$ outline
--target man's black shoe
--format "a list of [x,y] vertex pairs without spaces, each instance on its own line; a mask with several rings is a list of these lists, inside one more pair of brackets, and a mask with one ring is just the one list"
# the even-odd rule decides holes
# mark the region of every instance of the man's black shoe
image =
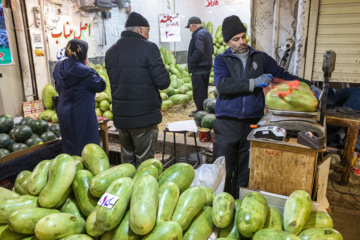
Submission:
[[193,113],[188,115],[190,117],[194,117],[195,114]]

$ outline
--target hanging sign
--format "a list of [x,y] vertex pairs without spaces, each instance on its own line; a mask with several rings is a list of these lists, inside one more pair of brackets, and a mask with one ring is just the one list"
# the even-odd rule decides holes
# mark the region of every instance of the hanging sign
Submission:
[[159,20],[160,36],[161,42],[176,42],[181,41],[180,32],[180,19],[179,14],[160,14],[159,16]]
[[3,5],[3,1],[1,0],[0,1],[0,65],[11,65],[12,63],[12,58],[10,48],[7,31],[5,22]]
[[219,4],[219,0],[205,0],[205,6],[208,7],[218,6]]
[[68,16],[60,15],[56,22],[54,22],[54,25],[50,32],[48,30],[47,38],[49,42],[50,58],[51,61],[57,61],[61,60],[65,58],[65,49],[68,42],[72,39],[80,39],[85,41],[89,44],[88,53],[88,57],[95,57],[95,50],[93,40],[93,21],[89,18],[84,18],[77,16]]

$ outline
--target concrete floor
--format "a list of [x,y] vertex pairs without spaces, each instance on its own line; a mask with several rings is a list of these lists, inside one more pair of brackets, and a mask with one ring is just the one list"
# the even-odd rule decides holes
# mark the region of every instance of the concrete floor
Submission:
[[[343,236],[345,240],[360,240],[360,178],[352,176],[351,174],[349,184],[345,186],[339,185],[341,174],[331,171],[329,178],[327,195],[330,205],[330,209],[334,224],[334,229],[338,230]],[[118,143],[118,133],[112,132],[114,133],[109,132],[110,151],[120,152],[120,146]],[[177,148],[176,147],[177,156],[184,156],[184,139],[182,134],[176,134],[176,138]],[[173,154],[174,147],[173,146],[173,137],[171,133],[167,133],[166,142],[166,155]],[[197,143],[202,153],[209,153],[211,156],[212,147],[212,143],[202,143],[197,140]],[[163,132],[159,131],[158,143],[156,148],[156,152],[159,153],[158,158],[161,156],[163,145]],[[194,138],[191,136],[187,136],[187,143],[189,147],[188,153],[194,152],[195,150]],[[203,161],[211,160],[211,157],[207,157],[203,155]]]

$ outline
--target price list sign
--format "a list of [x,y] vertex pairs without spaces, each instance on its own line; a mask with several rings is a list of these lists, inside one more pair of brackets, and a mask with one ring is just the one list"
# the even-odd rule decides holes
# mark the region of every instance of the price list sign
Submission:
[[179,14],[161,14],[159,16],[160,36],[161,42],[176,42],[181,41],[180,32],[180,19]]

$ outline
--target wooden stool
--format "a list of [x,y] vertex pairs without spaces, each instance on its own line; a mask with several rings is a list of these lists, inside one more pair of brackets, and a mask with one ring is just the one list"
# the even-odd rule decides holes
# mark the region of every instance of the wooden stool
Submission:
[[99,130],[101,141],[102,139],[103,147],[103,148],[109,158],[109,150],[108,135],[108,131],[107,122],[110,120],[107,118],[102,118],[98,117],[98,127],[101,129]]
[[342,185],[345,185],[349,182],[350,172],[352,165],[351,163],[353,158],[357,139],[360,126],[360,119],[358,116],[354,115],[345,114],[328,110],[326,112],[326,124],[329,125],[339,126],[348,128],[347,131],[346,140],[342,157],[342,167],[335,169],[342,173],[341,182]]

